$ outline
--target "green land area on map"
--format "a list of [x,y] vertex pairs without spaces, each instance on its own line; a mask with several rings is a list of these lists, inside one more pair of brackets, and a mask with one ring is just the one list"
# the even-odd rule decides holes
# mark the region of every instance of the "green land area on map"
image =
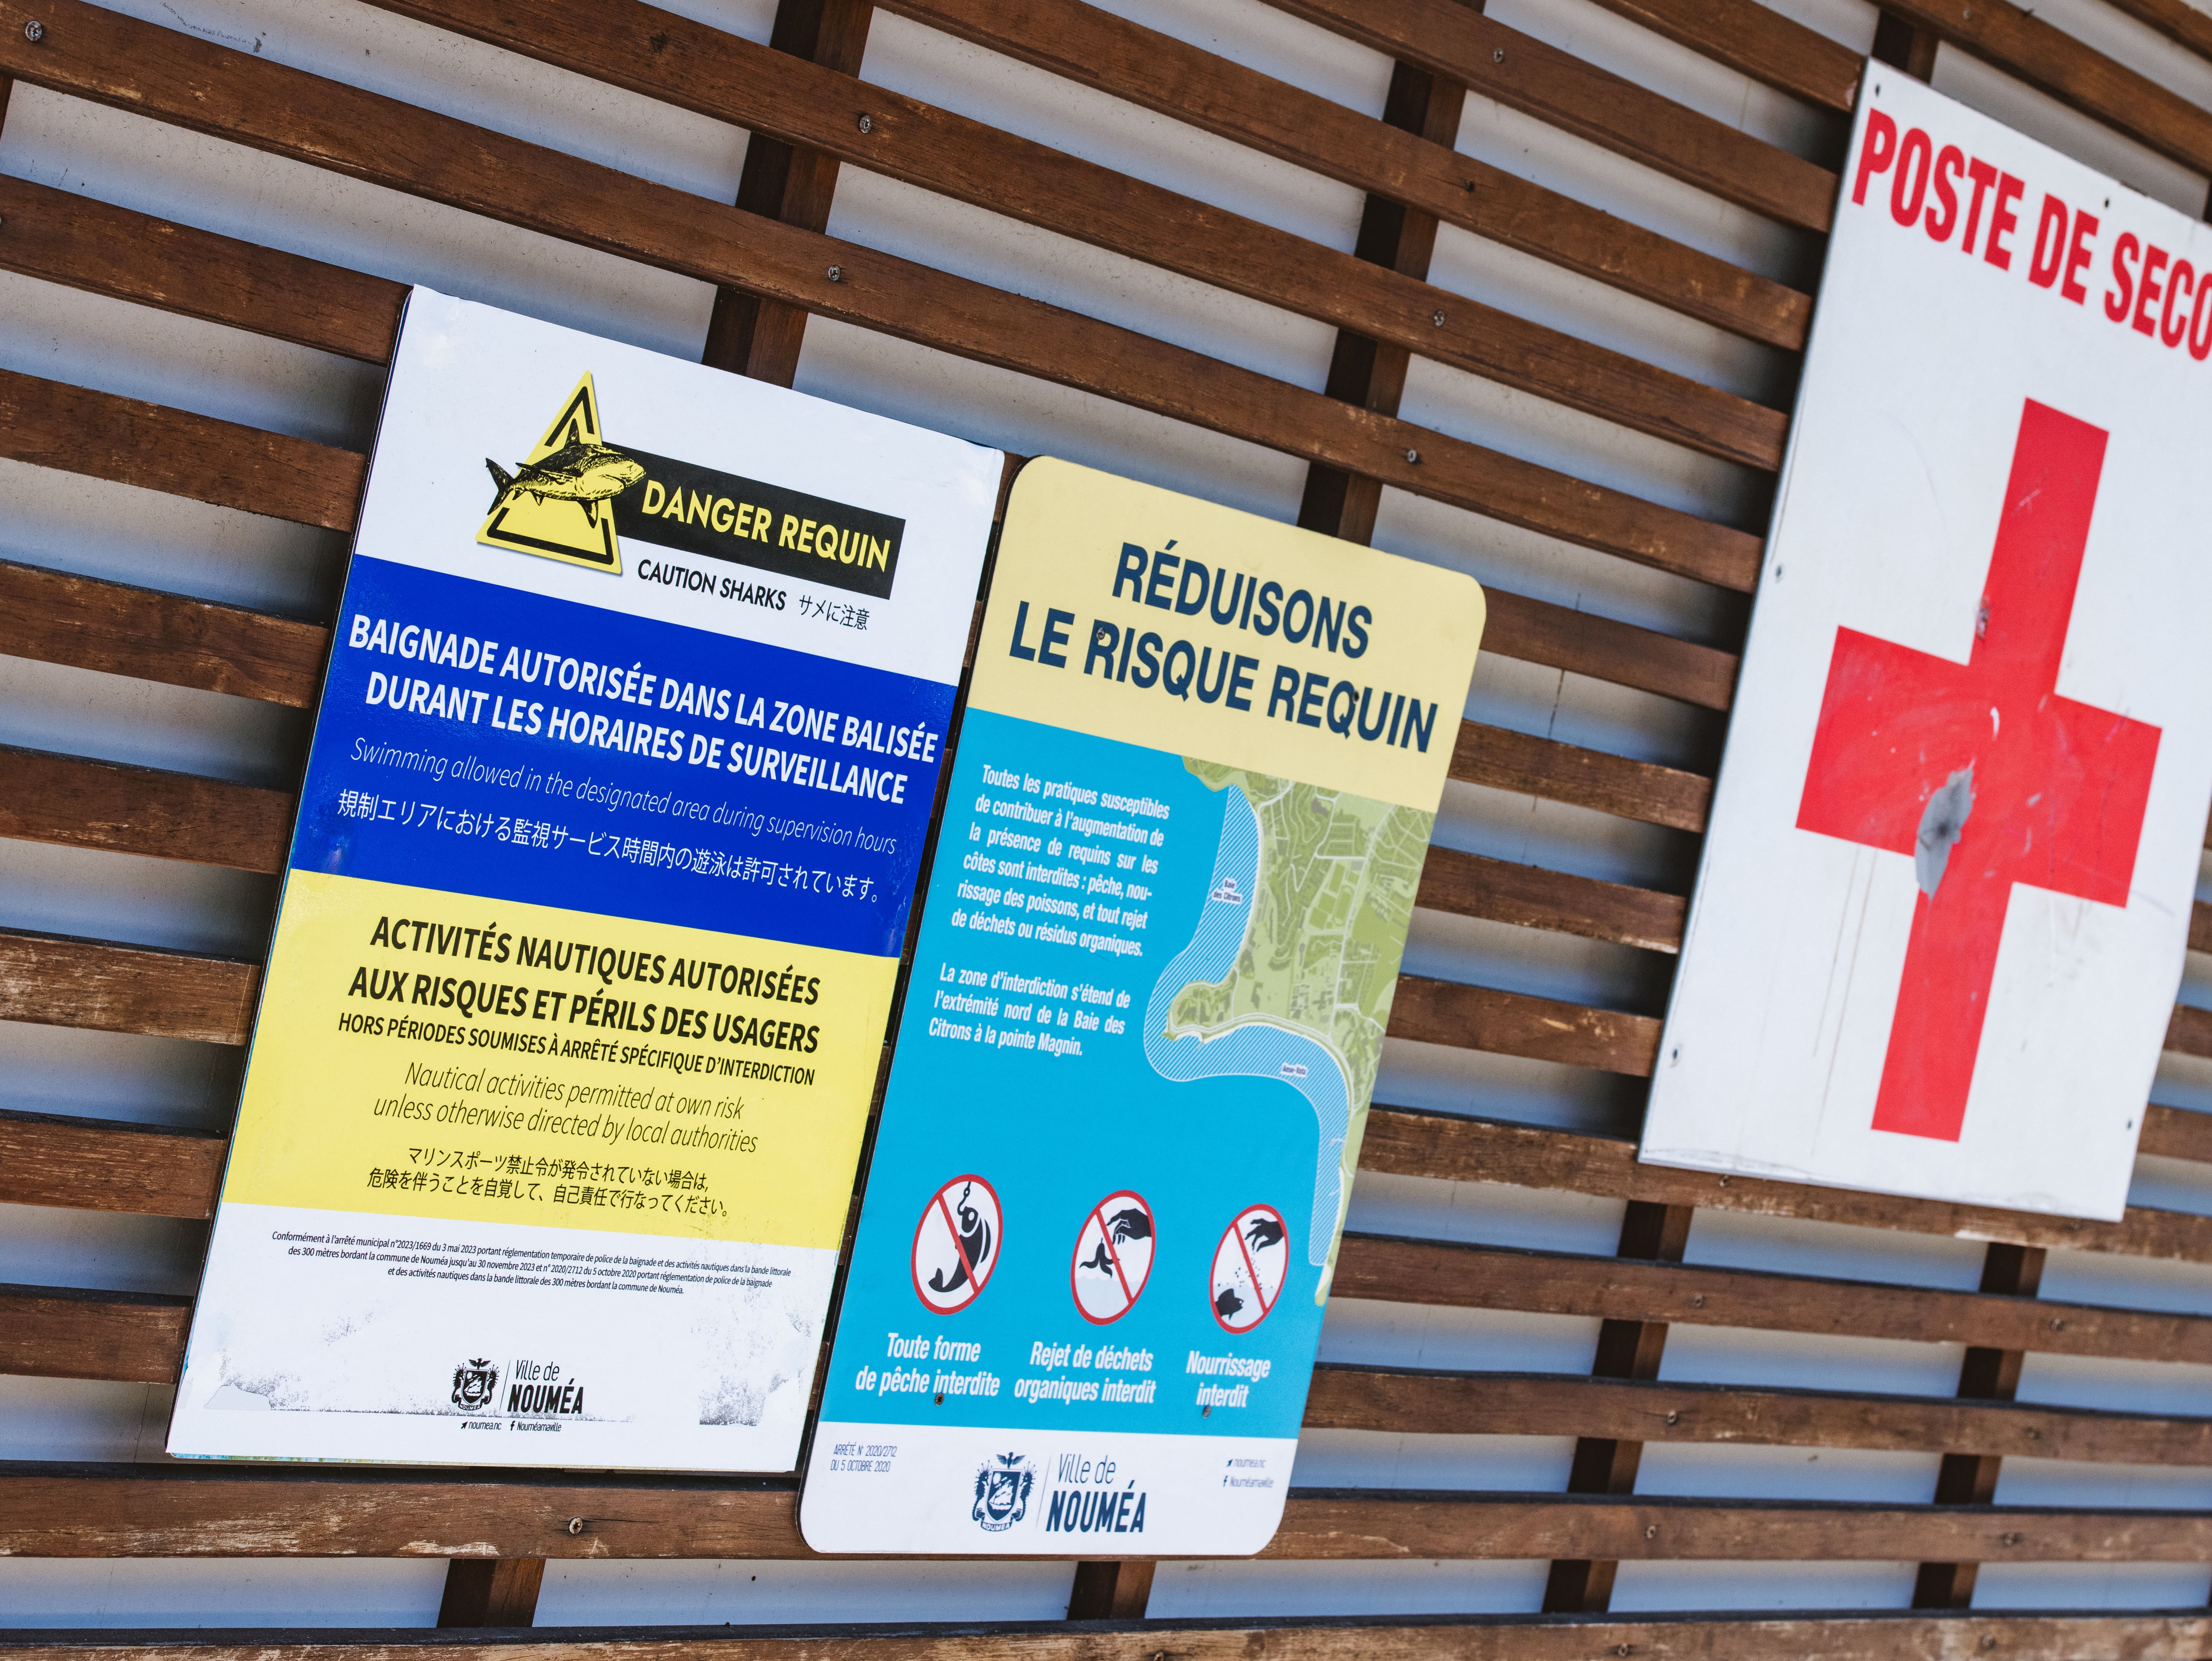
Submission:
[[1244,941],[1230,974],[1219,983],[1188,984],[1175,995],[1167,1017],[1170,1035],[1209,1037],[1257,1017],[1301,1031],[1326,1045],[1344,1065],[1352,1114],[1343,1152],[1346,1196],[1376,1074],[1389,1009],[1434,818],[1434,814],[1186,757],[1187,770],[1215,791],[1237,786],[1251,803],[1260,826],[1257,885]]

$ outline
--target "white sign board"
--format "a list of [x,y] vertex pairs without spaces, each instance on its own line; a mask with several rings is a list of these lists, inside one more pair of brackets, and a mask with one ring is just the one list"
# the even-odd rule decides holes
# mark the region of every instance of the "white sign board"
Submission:
[[313,739],[232,1148],[167,1445],[173,1456],[732,1470],[790,1469],[798,1449],[1000,471],[1000,453],[735,376],[417,289],[398,342]]
[[2178,987],[2212,790],[2212,562],[2207,562],[2202,451],[2212,419],[2212,231],[1878,64],[1869,70],[1642,1146],[1650,1162],[2110,1220],[2122,1214],[2143,1110]]

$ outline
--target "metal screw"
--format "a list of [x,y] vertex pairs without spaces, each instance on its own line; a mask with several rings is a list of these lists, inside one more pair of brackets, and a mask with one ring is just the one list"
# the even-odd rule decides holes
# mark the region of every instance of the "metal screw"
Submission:
[[1703,1308],[1705,1304],[1705,1295],[1700,1293],[1692,1295],[1689,1300],[1690,1306],[1693,1308]]
[[1664,1422],[1669,1426],[1675,1426],[1679,1421],[1679,1410],[1671,1410],[1666,1414]]
[[1446,314],[1442,309],[1433,312],[1431,319],[1433,326],[1443,327],[1446,320]]
[[935,1405],[944,1405],[945,1397],[943,1394],[939,1393],[935,1397]]
[[872,132],[872,119],[867,113],[861,113],[858,119],[858,131],[864,135]]
[[1499,48],[1493,51],[1493,63],[1500,63],[1504,62],[1504,53],[1503,49]]
[[841,282],[842,277],[842,267],[838,265],[830,265],[827,271],[827,276],[829,280],[833,283]]
[[2065,1325],[2064,1319],[2058,1317],[2053,1317],[2050,1323],[2051,1329],[2054,1331],[2063,1330]]
[[2008,1547],[2017,1547],[2024,1542],[2024,1535],[2018,1532],[2006,1532],[2000,1536],[2001,1543]]
[[41,40],[45,33],[45,25],[40,21],[34,19],[24,22],[22,32],[27,41],[35,45]]
[[1644,1532],[1644,1537],[1648,1540],[1656,1538],[1659,1531],[1658,1525],[1655,1523],[1647,1525]]
[[1984,1634],[1980,1641],[1980,1647],[1984,1650],[1990,1650],[1996,1648],[1998,1641],[1994,1634]]
[[1421,459],[1420,453],[1416,449],[1408,449],[1405,453],[1405,459],[1410,465],[1419,465]]
[[1718,1185],[1723,1187],[1729,1186],[1732,1178],[1727,1175],[1722,1175],[1718,1180]]
[[566,1525],[566,1532],[571,1536],[580,1536],[585,1532],[587,1525],[586,1518],[580,1517],[575,1517],[569,1519]]

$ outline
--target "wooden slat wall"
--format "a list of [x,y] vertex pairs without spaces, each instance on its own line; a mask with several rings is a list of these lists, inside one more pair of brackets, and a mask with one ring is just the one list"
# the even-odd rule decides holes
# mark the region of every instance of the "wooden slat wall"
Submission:
[[[1188,35],[1166,33],[1079,0],[783,0],[764,45],[635,0],[371,0],[501,54],[753,135],[735,188],[716,199],[194,30],[164,27],[82,0],[0,0],[0,88],[16,80],[59,109],[106,109],[707,286],[714,292],[700,350],[738,373],[803,385],[817,319],[1158,417],[1304,465],[1303,521],[1354,539],[1390,542],[1395,503],[1453,516],[1457,536],[1543,538],[1605,576],[1567,597],[1533,560],[1483,572],[1492,593],[1492,714],[1466,721],[1451,757],[1476,830],[1518,801],[1540,828],[1487,852],[1431,849],[1418,900],[1424,938],[1508,941],[1481,963],[1608,952],[1613,997],[1542,995],[1429,970],[1403,982],[1390,1037],[1481,1069],[1607,1081],[1605,1100],[1632,1106],[1654,1059],[1686,873],[1711,796],[1716,715],[1730,709],[1757,526],[1784,438],[1788,379],[1683,372],[1679,351],[1638,352],[1646,315],[1777,360],[1802,348],[1811,297],[1802,259],[1768,258],[1766,270],[1462,150],[1468,122],[1529,122],[1814,251],[1831,218],[1841,120],[1865,59],[1759,0],[1593,0],[1610,15],[1591,37],[1659,41],[1744,77],[1797,148],[1716,117],[1655,70],[1653,83],[1554,43],[1600,15],[1487,12],[1462,0],[1268,0],[1307,46],[1378,55],[1393,78],[1380,118]],[[1371,1183],[1419,1177],[1518,1192],[1518,1203],[1626,1210],[1618,1254],[1356,1231],[1346,1239],[1336,1295],[1352,1309],[1584,1323],[1598,1349],[1586,1372],[1333,1363],[1316,1374],[1308,1429],[1319,1437],[1519,1437],[1572,1440],[1568,1494],[1305,1488],[1267,1555],[1320,1566],[1393,1561],[1548,1561],[1557,1614],[1379,1626],[1343,1621],[733,1637],[657,1632],[564,1641],[792,1655],[2201,1656],[2212,1646],[2203,1616],[1716,1615],[1661,1622],[1604,1616],[1619,1565],[1899,1561],[1923,1565],[1920,1603],[1958,1605],[1983,1564],[2203,1564],[2212,1536],[2203,1511],[2004,1504],[1998,1461],[2212,1469],[2212,1416],[2011,1398],[2041,1356],[2212,1366],[2212,1311],[2159,1297],[2033,1295],[2045,1254],[2103,1266],[2212,1264],[2212,1217],[2133,1208],[2112,1224],[1640,1167],[1632,1121],[1602,1133],[1482,1116],[1480,1086],[1428,1107],[1377,1106],[1361,1163]],[[8,1565],[48,1557],[433,1556],[454,1558],[441,1622],[527,1624],[547,1561],[801,1557],[789,1482],[0,1464],[0,1610]],[[368,365],[388,362],[406,277],[404,248],[375,270],[247,238],[103,192],[0,175],[0,269],[42,293],[158,313]],[[10,464],[280,520],[305,532],[349,531],[365,465],[346,445],[126,392],[129,377],[0,367],[0,453]],[[329,643],[328,618],[202,593],[140,567],[137,584],[0,544],[0,653],[49,666],[276,709],[310,709]],[[1336,343],[1324,389],[982,277],[829,233],[856,174],[1103,252],[1301,326],[1322,326]],[[263,753],[257,782],[24,744],[1,745],[0,841],[265,877],[282,870],[299,753]],[[1267,158],[1365,201],[1351,249],[891,88],[868,64],[930,38]],[[246,1037],[259,965],[143,940],[0,927],[0,1020],[234,1050]],[[2212,114],[2006,0],[1888,0],[1886,25],[1926,70],[1940,50],[1967,53],[2156,153],[2212,173]],[[210,1212],[226,1140],[216,1131],[0,1108],[0,1203],[189,1224]],[[175,1294],[52,1284],[0,1286],[0,1375],[157,1386],[174,1380],[191,1301]],[[1956,1393],[1686,1384],[1660,1376],[1662,1342],[1679,1332],[1954,1347],[1967,1372]],[[1652,1497],[1637,1492],[1645,1448],[1836,1450],[1847,1457],[1951,1457],[1911,1503]],[[1729,1267],[1698,1250],[1698,1218],[1989,1244],[1980,1291],[1925,1264],[1895,1275]],[[1674,736],[1636,747],[1509,718],[1516,675],[1626,699]],[[1624,468],[1540,444],[1457,436],[1435,387],[1473,388],[1647,458]],[[1442,238],[1537,265],[1603,327],[1565,326],[1433,271]],[[1152,1566],[1087,1564],[1069,1613],[1129,1621],[1158,1597]],[[2146,1155],[2212,1164],[2212,1116],[2147,1105]],[[2110,0],[2185,51],[2212,57],[2212,31],[2175,0]],[[2212,1057],[2212,1012],[2174,1012],[2173,1066]],[[82,1636],[14,1646],[29,1655],[112,1655],[133,1640]],[[392,1645],[291,1634],[286,1654],[383,1655]],[[2199,904],[2191,945],[2212,950],[2212,909]]]

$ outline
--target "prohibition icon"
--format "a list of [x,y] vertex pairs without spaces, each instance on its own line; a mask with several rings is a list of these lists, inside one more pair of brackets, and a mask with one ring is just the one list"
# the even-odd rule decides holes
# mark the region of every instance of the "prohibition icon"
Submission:
[[1290,1259],[1288,1228],[1281,1214],[1271,1206],[1258,1203],[1242,1211],[1224,1232],[1214,1254],[1210,1286],[1214,1319],[1224,1330],[1239,1335],[1256,1328],[1271,1311],[1280,1294]]
[[1138,1194],[1123,1189],[1107,1196],[1091,1208],[1079,1233],[1071,1268],[1071,1285],[1076,1304],[1085,1318],[1094,1324],[1109,1324],[1127,1312],[1142,1293],[1154,1259],[1156,1242],[1152,1207]]
[[999,1197],[989,1182],[973,1174],[955,1177],[935,1192],[918,1222],[912,1250],[911,1269],[915,1288],[924,1305],[938,1314],[956,1313],[975,1300],[989,1281],[1002,1247],[1002,1214]]

